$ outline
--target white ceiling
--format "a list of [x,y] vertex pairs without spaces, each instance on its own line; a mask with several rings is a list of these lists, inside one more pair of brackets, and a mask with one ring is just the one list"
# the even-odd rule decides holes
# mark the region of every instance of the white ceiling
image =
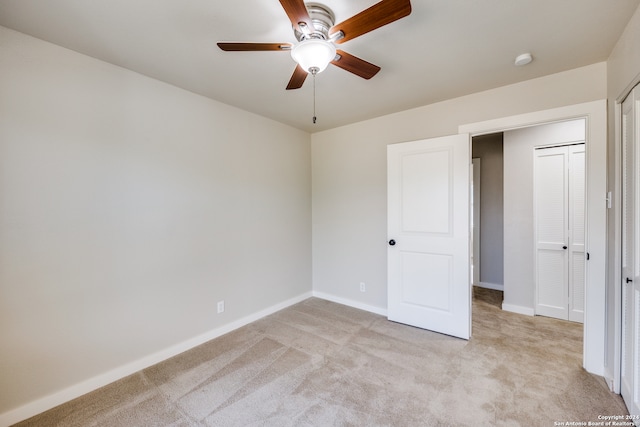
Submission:
[[[381,71],[370,80],[364,80],[332,65],[316,77],[318,122],[313,124],[312,78],[308,78],[301,90],[284,90],[296,65],[287,52],[223,52],[216,47],[216,41],[296,42],[290,23],[278,0],[0,0],[0,25],[28,34],[226,103],[310,132],[315,132],[463,95],[493,88],[606,60],[625,26],[640,3],[634,0],[414,0],[412,13],[407,17],[340,45],[341,49],[381,67]],[[337,23],[375,4],[377,0],[321,0],[335,12]],[[536,60],[526,67],[514,67],[514,58],[522,52],[531,52]]]

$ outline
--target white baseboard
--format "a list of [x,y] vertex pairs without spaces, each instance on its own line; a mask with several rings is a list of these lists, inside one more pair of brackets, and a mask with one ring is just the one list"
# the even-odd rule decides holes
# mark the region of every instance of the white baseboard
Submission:
[[381,315],[387,317],[387,309],[369,305],[353,300],[340,297],[334,295],[321,292],[313,291],[312,293],[314,297],[334,302],[340,304],[359,309]]
[[475,286],[483,288],[501,291],[504,291],[504,286],[501,284],[497,284],[486,282],[480,282],[476,284],[473,285]]
[[170,358],[232,331],[304,300],[312,296],[311,291],[267,308],[175,345],[104,373],[96,376],[7,412],[0,414],[0,426],[6,427],[32,417],[85,394]]
[[503,302],[502,306],[502,310],[516,313],[530,316],[534,316],[535,312],[533,308],[521,306],[514,305],[510,304],[506,304]]

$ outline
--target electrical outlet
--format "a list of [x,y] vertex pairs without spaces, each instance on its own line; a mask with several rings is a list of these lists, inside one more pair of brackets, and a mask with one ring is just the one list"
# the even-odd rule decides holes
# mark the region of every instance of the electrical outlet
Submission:
[[217,313],[219,314],[224,312],[225,310],[225,304],[224,300],[217,302]]
[[366,292],[366,286],[364,282],[360,282],[360,292]]

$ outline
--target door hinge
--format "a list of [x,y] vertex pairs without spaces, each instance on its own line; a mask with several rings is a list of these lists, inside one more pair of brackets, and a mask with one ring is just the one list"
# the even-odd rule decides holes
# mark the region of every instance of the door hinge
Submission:
[[587,251],[586,256],[586,257],[587,262],[590,258],[590,255]]

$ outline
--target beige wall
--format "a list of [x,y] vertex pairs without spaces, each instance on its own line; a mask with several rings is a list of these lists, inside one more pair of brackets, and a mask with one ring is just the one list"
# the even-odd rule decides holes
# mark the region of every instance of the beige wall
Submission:
[[[459,125],[602,99],[606,97],[606,63],[599,63],[590,66],[462,97],[312,135],[313,251],[313,291],[362,306],[386,310],[386,144],[458,133]],[[367,292],[361,293],[357,287],[360,281],[367,282]]]
[[622,95],[626,88],[630,89],[629,85],[635,80],[637,82],[640,77],[640,8],[638,8],[630,20],[621,37],[616,44],[607,62],[607,90],[610,100],[615,100],[618,96]]
[[607,309],[607,353],[605,359],[606,377],[613,378],[617,375],[614,368],[615,360],[619,359],[616,352],[617,345],[616,340],[618,333],[614,327],[620,317],[620,311],[616,308],[621,298],[619,294],[620,282],[619,272],[621,263],[619,251],[620,203],[619,193],[620,189],[619,180],[620,169],[618,164],[620,153],[620,141],[615,131],[619,126],[619,119],[616,113],[618,106],[617,100],[628,93],[632,84],[640,82],[640,8],[638,8],[630,20],[624,32],[614,48],[607,62],[608,126],[609,131],[608,160],[608,188],[613,194],[613,203],[608,216],[608,252]]
[[[2,414],[184,342],[311,291],[311,233],[310,135],[304,132],[222,104],[126,70],[0,27],[0,419]],[[226,313],[216,315],[216,301],[226,300]]]

